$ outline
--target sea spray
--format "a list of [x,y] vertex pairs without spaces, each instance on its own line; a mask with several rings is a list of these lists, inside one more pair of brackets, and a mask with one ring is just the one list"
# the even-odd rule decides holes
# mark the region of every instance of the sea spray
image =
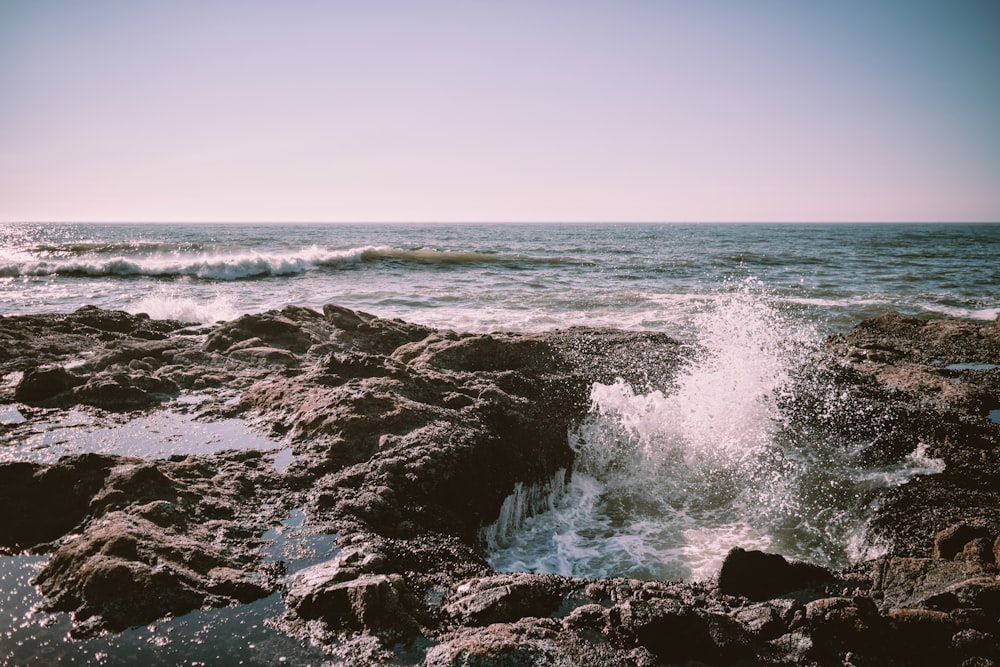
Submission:
[[[833,413],[854,410],[852,392],[829,384],[827,375],[800,373],[800,369],[831,362],[821,352],[818,332],[771,306],[767,292],[750,279],[717,296],[713,305],[694,319],[698,351],[669,387],[640,394],[623,381],[592,386],[592,412],[569,436],[576,458],[571,478],[560,498],[546,497],[551,509],[525,519],[514,537],[490,542],[489,562],[499,570],[553,572],[571,576],[622,576],[670,579],[703,579],[714,575],[730,547],[767,549],[830,566],[842,566],[864,554],[863,526],[880,491],[915,476],[940,471],[940,465],[919,451],[898,462],[878,466],[862,463],[867,441],[853,441],[831,431],[795,429],[785,406],[796,404],[793,393],[808,392],[812,409]],[[511,533],[509,515],[502,531]]]

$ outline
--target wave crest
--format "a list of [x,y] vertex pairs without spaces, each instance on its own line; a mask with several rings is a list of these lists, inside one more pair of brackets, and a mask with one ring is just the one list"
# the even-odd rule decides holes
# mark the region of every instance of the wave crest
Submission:
[[[347,268],[361,264],[388,262],[435,266],[447,266],[501,263],[513,269],[520,265],[572,263],[566,259],[507,255],[491,252],[438,250],[429,248],[410,249],[371,245],[339,250],[313,246],[290,252],[217,253],[207,254],[173,252],[148,254],[156,244],[143,244],[138,254],[121,254],[109,257],[102,256],[108,246],[93,248],[97,244],[73,244],[78,251],[89,247],[84,256],[35,258],[11,262],[0,267],[0,276],[132,277],[185,278],[226,281],[295,275],[315,270]],[[130,244],[115,244],[119,250]]]

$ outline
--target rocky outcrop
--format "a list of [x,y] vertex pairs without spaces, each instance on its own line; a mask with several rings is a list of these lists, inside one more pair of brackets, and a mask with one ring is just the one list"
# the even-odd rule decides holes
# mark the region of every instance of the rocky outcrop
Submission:
[[[442,665],[875,664],[985,664],[999,660],[1000,552],[1000,427],[987,417],[1000,403],[998,376],[1000,329],[976,323],[884,316],[828,342],[829,354],[805,371],[856,398],[831,410],[818,410],[809,391],[790,391],[783,399],[791,430],[809,428],[844,434],[845,441],[870,443],[863,455],[874,461],[895,462],[918,448],[945,462],[945,471],[894,488],[877,506],[869,532],[887,548],[884,556],[838,573],[771,554],[733,549],[716,582],[679,583],[494,572],[485,562],[478,536],[517,485],[548,481],[557,470],[573,468],[568,429],[588,411],[590,384],[622,377],[639,390],[665,385],[691,349],[660,334],[583,329],[536,334],[465,334],[388,320],[330,305],[320,312],[294,306],[200,329],[90,308],[68,315],[0,319],[0,403],[16,402],[29,419],[71,408],[126,417],[129,410],[153,409],[187,389],[204,393],[203,417],[241,415],[290,445],[295,460],[281,473],[262,452],[244,451],[153,460],[91,455],[69,457],[50,465],[22,462],[0,463],[0,549],[50,553],[37,581],[50,609],[72,611],[80,634],[118,629],[204,606],[238,605],[280,591],[286,612],[273,622],[295,637],[322,642],[348,662]],[[263,557],[261,537],[293,508],[304,508],[309,530],[336,536],[335,546],[309,567],[286,576],[283,564]],[[0,437],[16,442],[21,424],[0,425]]]

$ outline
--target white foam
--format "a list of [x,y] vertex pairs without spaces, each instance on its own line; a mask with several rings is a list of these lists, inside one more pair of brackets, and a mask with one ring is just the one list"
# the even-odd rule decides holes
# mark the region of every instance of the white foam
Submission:
[[77,258],[66,260],[21,261],[16,267],[17,275],[43,276],[54,275],[114,276],[181,277],[215,280],[235,280],[265,276],[287,276],[303,273],[314,267],[356,263],[363,260],[367,254],[380,252],[378,247],[368,246],[339,250],[324,249],[318,246],[311,246],[294,251],[284,252],[258,252],[195,254],[159,254],[147,256],[121,256],[106,258]]
[[[924,446],[896,465],[866,469],[856,457],[867,443],[843,443],[818,432],[806,436],[789,428],[781,407],[792,391],[795,370],[814,363],[821,339],[817,331],[778,312],[760,287],[749,281],[722,295],[694,319],[700,351],[670,387],[642,394],[623,381],[592,386],[592,414],[570,437],[577,454],[571,481],[551,510],[524,520],[520,532],[491,552],[490,561],[497,569],[551,572],[575,576],[625,576],[699,580],[713,576],[731,547],[770,549],[825,565],[844,565],[863,549],[863,527],[870,510],[868,503],[879,490],[900,484],[916,475],[940,472],[944,464],[928,456]],[[847,391],[832,386],[810,385],[804,390],[821,400],[820,411],[831,410],[852,398]]]
[[178,296],[167,289],[161,289],[140,299],[125,309],[132,313],[145,313],[154,319],[169,319],[183,322],[210,323],[235,319],[240,314],[231,297],[220,294],[209,300],[201,300],[191,297]]
[[928,311],[942,314],[953,318],[989,321],[993,321],[1000,317],[1000,308],[984,308],[980,309],[972,308],[966,308],[929,303],[923,305],[923,308]]

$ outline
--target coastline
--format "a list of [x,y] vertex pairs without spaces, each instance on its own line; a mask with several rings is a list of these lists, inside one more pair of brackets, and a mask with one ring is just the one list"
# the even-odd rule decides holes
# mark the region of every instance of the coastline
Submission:
[[[839,571],[734,550],[716,581],[683,583],[495,572],[485,561],[478,531],[493,521],[517,484],[542,484],[573,464],[566,433],[588,411],[590,385],[622,378],[638,387],[667,383],[686,355],[685,345],[662,334],[578,328],[526,334],[464,334],[378,318],[329,304],[322,313],[294,306],[204,327],[85,307],[71,314],[0,318],[1,405],[11,405],[26,420],[80,406],[117,415],[156,408],[182,392],[200,392],[200,415],[245,418],[291,443],[293,461],[279,471],[268,454],[256,449],[150,459],[86,453],[51,464],[0,463],[0,495],[9,509],[0,527],[3,548],[49,556],[36,580],[50,611],[72,612],[81,639],[202,608],[249,604],[279,593],[284,605],[276,624],[288,636],[319,643],[329,654],[359,664],[399,661],[432,665],[501,664],[504,659],[549,664],[652,664],[693,660],[719,665],[753,659],[765,664],[833,663],[849,653],[894,665],[930,655],[956,663],[967,658],[997,659],[1000,582],[997,577],[1000,426],[988,417],[1000,401],[1000,323],[880,315],[826,342],[839,387],[865,398],[866,414],[817,414],[805,398],[797,404],[799,422],[864,440],[876,413],[880,430],[865,454],[875,461],[900,461],[918,444],[946,465],[942,473],[915,478],[887,492],[868,526],[885,553]],[[292,574],[261,556],[261,537],[300,507],[312,535],[336,535],[328,557]],[[5,438],[18,424],[4,424]]]

